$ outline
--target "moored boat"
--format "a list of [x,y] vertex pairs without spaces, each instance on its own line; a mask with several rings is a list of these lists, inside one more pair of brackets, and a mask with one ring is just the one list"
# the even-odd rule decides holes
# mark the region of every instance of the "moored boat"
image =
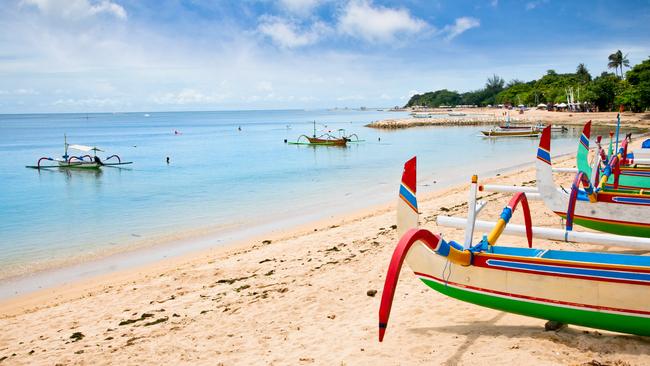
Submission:
[[[384,338],[400,271],[404,261],[424,284],[440,293],[459,300],[494,309],[560,323],[646,336],[650,335],[650,266],[650,257],[636,255],[552,250],[532,248],[532,234],[530,213],[524,193],[518,193],[504,209],[499,220],[489,235],[473,246],[470,242],[464,245],[446,240],[428,230],[418,228],[418,217],[415,181],[415,158],[405,164],[398,204],[398,232],[401,236],[391,258],[386,277],[379,310],[379,341]],[[529,247],[496,246],[497,240],[509,221],[517,205],[523,206]]]
[[[40,169],[55,168],[78,169],[98,169],[104,166],[117,166],[131,164],[133,162],[122,162],[120,157],[117,155],[112,155],[106,158],[102,161],[97,155],[97,152],[101,152],[104,151],[96,147],[94,147],[67,143],[67,136],[64,134],[64,153],[60,159],[49,157],[42,157],[37,161],[37,165],[33,166],[25,166],[28,168]],[[81,151],[82,153],[86,153],[85,155],[69,155],[69,150]],[[56,163],[55,165],[40,165],[44,162],[48,161]],[[112,159],[116,159],[118,162],[107,162]],[[92,156],[87,153],[92,152]]]
[[481,130],[482,134],[487,137],[536,137],[540,135],[541,131],[533,127],[525,129],[507,129],[493,128],[489,130]]
[[[575,223],[584,227],[615,234],[645,237],[650,237],[650,192],[602,189],[596,189],[592,187],[584,172],[579,172],[574,182],[570,192],[557,187],[554,182],[552,172],[551,149],[551,131],[548,127],[543,131],[539,144],[536,161],[537,188],[546,207],[565,219],[570,212]],[[604,178],[605,182],[612,173],[611,167]],[[586,185],[587,190],[577,190],[580,184]],[[584,133],[580,141],[584,142]]]

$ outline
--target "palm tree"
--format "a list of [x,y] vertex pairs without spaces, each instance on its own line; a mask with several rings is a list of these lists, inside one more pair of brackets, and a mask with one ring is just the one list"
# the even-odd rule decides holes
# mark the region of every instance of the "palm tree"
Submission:
[[591,81],[591,76],[588,70],[584,64],[585,63],[581,63],[577,66],[576,73],[576,74],[584,84],[588,82]]
[[627,58],[627,54],[625,55],[622,54],[621,50],[616,50],[618,51],[608,56],[609,61],[608,64],[608,68],[615,68],[615,73],[618,77],[618,69],[620,66],[621,74],[621,79],[623,76],[623,66],[629,67],[629,61]]

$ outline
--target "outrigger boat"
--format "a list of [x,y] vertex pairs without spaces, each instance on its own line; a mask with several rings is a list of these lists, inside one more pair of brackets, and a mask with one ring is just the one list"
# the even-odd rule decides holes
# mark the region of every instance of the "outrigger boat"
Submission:
[[[25,166],[28,168],[38,169],[57,168],[84,169],[98,169],[103,166],[118,166],[132,164],[132,162],[122,162],[120,157],[117,155],[110,155],[103,161],[95,154],[104,151],[98,148],[83,145],[69,144],[67,142],[67,136],[64,134],[64,153],[60,159],[48,157],[41,157],[35,166]],[[93,155],[86,154],[76,156],[68,154],[69,150],[81,151],[83,153],[88,153],[92,151]],[[40,165],[44,161],[56,162],[56,165]],[[107,162],[112,159],[117,159],[117,162]]]
[[[499,220],[490,233],[474,246],[471,242],[473,222],[464,244],[448,241],[428,230],[418,228],[418,215],[416,193],[416,161],[415,157],[406,163],[399,192],[397,219],[400,239],[390,261],[383,289],[379,312],[379,342],[384,338],[401,267],[405,261],[419,279],[431,288],[452,298],[497,310],[553,321],[562,324],[571,324],[623,333],[650,336],[650,267],[650,257],[635,255],[538,249],[532,248],[532,234],[530,214],[525,193],[517,193],[504,209]],[[495,245],[518,204],[522,204],[529,248]]]
[[[609,158],[600,144],[600,135],[597,139],[597,151],[594,157],[593,164],[589,164],[588,153],[589,155],[591,120],[585,124],[580,140],[577,156],[577,164],[578,170],[584,172],[595,187],[600,183],[603,188],[637,191],[650,188],[650,167],[639,167],[629,164],[627,150],[630,135],[626,136],[616,154],[610,154]],[[599,178],[604,174],[608,168],[613,170],[607,181],[599,182]],[[602,163],[605,167],[601,168]]]
[[[346,146],[350,142],[355,142],[353,143],[362,142],[355,133],[347,136],[345,134],[345,129],[338,129],[340,136],[333,136],[329,131],[317,137],[316,132],[316,123],[314,120],[313,134],[311,137],[306,135],[300,135],[296,142],[288,142],[285,140],[288,144],[298,145],[327,146]],[[308,142],[302,142],[301,139],[305,138]]]
[[[537,154],[536,165],[537,188],[541,198],[547,207],[560,216],[567,219],[567,229],[571,230],[573,222],[582,226],[600,231],[617,234],[644,237],[650,237],[650,193],[642,189],[637,192],[604,188],[598,187],[594,188],[584,172],[578,171],[570,192],[558,188],[553,181],[551,155],[551,130],[547,127],[542,133]],[[601,178],[601,183],[607,181],[613,173],[616,163],[613,158]],[[585,189],[578,190],[581,183]]]
[[489,130],[481,130],[482,134],[487,137],[536,137],[540,135],[540,130],[534,127],[527,127],[529,128],[521,129],[516,128],[509,129],[493,128]]

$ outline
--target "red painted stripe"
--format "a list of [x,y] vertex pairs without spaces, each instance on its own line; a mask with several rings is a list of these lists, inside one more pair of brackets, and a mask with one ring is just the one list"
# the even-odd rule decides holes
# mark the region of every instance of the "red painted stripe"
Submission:
[[650,316],[650,311],[628,309],[608,307],[588,304],[569,302],[536,297],[511,293],[482,288],[448,281],[431,275],[419,272],[415,272],[416,275],[428,278],[444,284],[448,284],[466,289],[499,295],[509,297],[521,299],[561,305],[591,309],[601,311],[610,311]]

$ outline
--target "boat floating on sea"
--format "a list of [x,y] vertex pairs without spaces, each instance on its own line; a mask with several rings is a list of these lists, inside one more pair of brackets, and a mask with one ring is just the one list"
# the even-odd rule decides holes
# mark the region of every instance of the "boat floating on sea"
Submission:
[[[60,159],[48,157],[42,157],[37,161],[37,165],[33,166],[26,166],[26,168],[40,169],[57,168],[80,169],[99,169],[103,166],[109,166],[113,167],[118,166],[132,164],[132,162],[122,162],[120,157],[115,154],[109,156],[102,161],[97,155],[97,152],[104,152],[100,148],[94,147],[67,143],[67,136],[64,134],[64,153]],[[83,153],[77,156],[73,155],[69,155],[69,150],[74,150]],[[55,165],[40,165],[44,161],[48,161],[56,163]],[[112,159],[116,159],[118,162],[107,162]],[[93,155],[88,155],[91,151]]]
[[296,145],[326,146],[345,146],[349,143],[355,143],[362,142],[356,134],[346,135],[345,129],[338,129],[339,136],[335,136],[330,133],[333,131],[328,131],[318,136],[316,132],[316,123],[314,120],[313,125],[313,132],[312,136],[302,135],[298,137],[297,141],[294,142],[285,140],[285,143]]

